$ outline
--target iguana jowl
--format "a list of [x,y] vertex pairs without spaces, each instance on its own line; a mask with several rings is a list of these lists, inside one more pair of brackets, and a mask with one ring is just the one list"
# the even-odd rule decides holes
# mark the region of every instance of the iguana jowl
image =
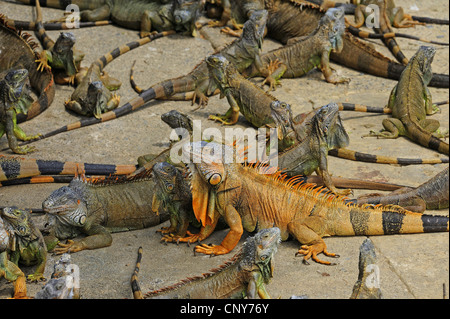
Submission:
[[[448,232],[449,216],[433,216],[410,212],[398,206],[347,205],[343,198],[327,193],[323,189],[296,183],[296,177],[286,180],[280,171],[274,173],[273,168],[260,165],[254,167],[233,163],[233,149],[227,150],[225,146],[209,143],[206,150],[201,144],[191,143],[186,151],[192,155],[191,161],[187,164],[190,174],[194,213],[203,226],[210,225],[213,230],[219,216],[223,216],[229,226],[230,230],[220,245],[200,245],[195,248],[196,252],[215,255],[228,253],[236,246],[244,230],[251,231],[275,226],[280,228],[282,240],[286,240],[290,234],[302,244],[297,254],[303,254],[305,264],[310,257],[317,262],[330,265],[330,262],[321,260],[316,256],[321,253],[336,258],[336,254],[328,252],[323,237],[329,236],[380,235],[431,232]],[[205,239],[210,234],[203,234],[202,237],[192,236],[193,241]],[[272,173],[267,175],[261,173]]]
[[280,230],[275,227],[260,230],[257,234],[247,239],[240,250],[231,260],[208,273],[195,277],[184,280],[171,286],[158,289],[147,293],[143,295],[139,287],[138,278],[142,254],[142,247],[139,248],[136,267],[131,279],[131,285],[134,298],[139,299],[147,298],[158,299],[211,299],[246,298],[252,299],[258,296],[262,299],[266,299],[271,298],[264,285],[268,284],[273,274],[273,260],[277,250],[278,245],[281,241]]

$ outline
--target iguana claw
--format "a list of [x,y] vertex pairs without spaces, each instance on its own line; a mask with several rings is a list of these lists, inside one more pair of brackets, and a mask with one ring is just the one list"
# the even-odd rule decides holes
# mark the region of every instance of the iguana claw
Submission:
[[204,254],[211,255],[221,255],[226,254],[230,251],[224,247],[220,245],[210,245],[202,244],[197,246],[196,246],[194,250],[197,252]]
[[333,253],[329,253],[326,249],[326,245],[322,242],[323,243],[319,243],[311,245],[302,245],[301,247],[295,255],[296,256],[300,255],[304,255],[303,260],[303,264],[308,265],[309,265],[308,260],[308,259],[312,258],[315,261],[321,264],[328,265],[336,265],[336,263],[331,263],[327,261],[319,260],[321,259],[317,258],[317,254],[322,253],[327,256],[336,258],[341,257],[338,255]]
[[81,243],[73,241],[74,240],[67,240],[67,244],[58,243],[56,248],[54,248],[54,252],[57,256],[58,255],[65,253],[70,253],[77,252],[83,250],[83,247]]

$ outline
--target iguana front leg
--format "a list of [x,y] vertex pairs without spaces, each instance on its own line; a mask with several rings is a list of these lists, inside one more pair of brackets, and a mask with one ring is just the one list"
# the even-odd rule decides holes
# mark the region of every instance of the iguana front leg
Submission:
[[51,66],[49,65],[49,61],[51,64],[52,59],[52,55],[50,51],[46,50],[43,50],[39,55],[39,59],[36,59],[35,62],[39,63],[37,70],[43,72],[45,68],[46,69],[51,70]]
[[240,110],[239,106],[237,102],[232,95],[229,91],[226,94],[227,100],[230,105],[230,109],[223,115],[209,115],[208,119],[216,121],[220,121],[222,124],[227,125],[232,125],[236,123],[238,121]]
[[177,238],[176,242],[184,242],[190,244],[190,243],[199,242],[207,238],[211,235],[215,228],[217,224],[219,217],[219,215],[216,211],[213,224],[202,226],[199,232],[195,234],[193,234],[188,231],[185,233],[189,236],[178,238]]
[[252,274],[252,278],[249,283],[247,287],[247,295],[248,299],[256,299],[256,293],[262,299],[271,299],[271,298],[265,287],[264,280],[262,277],[261,273],[258,271],[253,271]]
[[84,231],[88,234],[88,237],[78,241],[68,240],[66,244],[58,243],[56,248],[54,250],[55,254],[72,253],[87,249],[95,249],[110,246],[112,242],[112,237],[110,233],[107,229],[100,225],[95,225]]
[[321,71],[323,74],[327,82],[330,83],[336,84],[341,83],[347,83],[351,80],[350,79],[346,77],[340,77],[336,75],[336,74],[330,66],[330,61],[329,57],[330,55],[331,49],[323,50],[322,55],[321,53],[320,67]]
[[16,116],[15,110],[11,109],[6,111],[6,124],[0,124],[0,136],[4,134],[1,134],[6,131],[8,142],[10,148],[14,153],[21,154],[26,154],[32,152],[36,150],[33,146],[18,146],[18,139],[24,141],[36,139],[40,137],[40,134],[33,136],[27,136],[23,130],[17,125]]
[[273,91],[276,89],[276,86],[281,86],[280,79],[286,71],[287,70],[287,66],[283,63],[277,59],[273,61],[270,61],[266,68],[262,73],[263,76],[266,76],[265,80],[261,83],[263,87],[266,83],[267,84],[269,85],[269,89]]
[[[195,247],[195,252],[211,255],[220,255],[229,253],[238,243],[243,233],[243,227],[241,218],[239,214],[235,208],[230,204],[228,204],[225,209],[225,213],[224,218],[226,222],[230,228],[230,230],[220,245],[209,245],[203,244]],[[218,218],[215,218],[216,221]]]
[[0,278],[4,277],[6,280],[14,282],[14,294],[13,299],[23,299],[28,298],[27,295],[26,281],[24,273],[20,269],[16,264],[9,260],[8,261],[8,256],[6,250],[0,254]]

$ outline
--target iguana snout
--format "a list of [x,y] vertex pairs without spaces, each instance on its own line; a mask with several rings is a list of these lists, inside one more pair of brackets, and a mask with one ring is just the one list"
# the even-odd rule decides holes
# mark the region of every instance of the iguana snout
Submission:
[[66,52],[72,49],[75,44],[76,40],[75,36],[73,33],[69,32],[61,32],[59,36],[54,45],[53,50],[56,52],[61,53]]

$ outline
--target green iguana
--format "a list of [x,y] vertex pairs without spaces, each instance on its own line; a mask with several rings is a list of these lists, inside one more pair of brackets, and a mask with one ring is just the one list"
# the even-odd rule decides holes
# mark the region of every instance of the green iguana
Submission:
[[79,71],[81,62],[85,55],[83,52],[75,49],[75,37],[73,33],[69,32],[61,32],[56,42],[51,39],[47,34],[43,26],[42,19],[42,13],[40,5],[40,1],[36,1],[36,34],[44,49],[40,54],[40,58],[35,61],[39,62],[38,71],[46,69],[53,70],[56,84],[74,84],[76,73]]
[[32,41],[30,34],[18,31],[7,24],[8,19],[3,15],[0,14],[0,72],[6,72],[12,69],[16,69],[20,68],[27,69],[31,87],[36,92],[37,100],[33,101],[26,114],[21,113],[17,114],[17,122],[19,123],[33,118],[38,115],[50,106],[54,98],[55,93],[55,89],[52,72],[45,70],[40,73],[37,69],[37,65],[34,61],[38,58],[38,54],[35,50],[37,44]]
[[382,293],[380,287],[379,269],[377,263],[377,259],[374,246],[370,238],[366,238],[360,247],[359,260],[358,268],[359,270],[358,278],[353,288],[352,294],[350,299],[382,299]]
[[0,82],[0,138],[6,133],[9,147],[14,153],[21,154],[26,154],[35,151],[35,148],[31,146],[18,146],[18,139],[23,141],[32,140],[38,138],[41,134],[29,136],[17,125],[17,114],[22,113],[26,114],[28,109],[33,101],[32,97],[30,95],[28,73],[27,69],[14,69],[9,71],[6,75]]
[[[251,231],[274,227],[280,228],[283,241],[291,235],[302,244],[296,255],[304,255],[303,260],[305,264],[310,257],[317,262],[330,265],[330,262],[321,260],[316,256],[321,253],[331,257],[337,257],[337,255],[329,252],[322,237],[329,236],[379,235],[428,232],[448,232],[449,216],[432,216],[408,211],[398,206],[347,205],[343,198],[334,195],[312,185],[297,183],[297,178],[286,179],[282,172],[260,164],[245,166],[232,162],[234,150],[215,143],[201,144],[192,143],[184,150],[191,155],[188,165],[190,176],[194,213],[203,226],[209,226],[212,232],[219,216],[223,216],[230,229],[220,245],[209,245],[203,244],[195,247],[195,252],[212,255],[228,254],[238,243],[244,230]],[[203,234],[203,237],[190,236],[193,241],[206,239],[210,234]]]
[[[110,232],[115,232],[146,228],[159,224],[168,219],[166,212],[155,213],[152,208],[152,201],[155,185],[155,181],[148,176],[152,173],[147,171],[132,177],[125,176],[102,179],[93,179],[89,181],[82,177],[75,177],[70,184],[54,191],[43,201],[42,207],[49,217],[50,235],[46,239],[47,245],[52,246],[60,240],[69,239],[67,244],[58,243],[54,250],[57,254],[80,251],[86,249],[95,249],[111,245],[112,239]],[[75,241],[70,239],[82,233],[87,234],[85,238]]]
[[364,204],[366,203],[376,205],[380,204],[385,205],[392,204],[401,206],[409,210],[417,212],[423,212],[426,210],[433,210],[449,208],[449,169],[448,167],[429,180],[414,188],[402,188],[388,194],[383,195],[379,194],[369,194],[363,195],[354,200],[350,200],[351,203]]
[[271,298],[266,288],[273,274],[274,267],[273,260],[279,244],[281,241],[280,230],[276,227],[260,230],[255,236],[247,238],[240,251],[224,264],[202,275],[185,279],[171,286],[165,287],[143,294],[140,289],[138,281],[138,273],[140,269],[142,254],[142,246],[138,251],[138,256],[135,269],[131,278],[131,286],[134,299],[142,299],[146,298],[159,299],[213,299],[244,298],[253,299],[259,296],[262,300]]
[[[65,10],[68,5],[77,5],[80,11],[80,17],[81,21],[98,21],[111,19],[116,24],[123,27],[136,30],[140,30],[140,37],[148,36],[153,31],[159,32],[173,30],[190,34],[194,31],[194,25],[198,14],[191,15],[187,21],[185,15],[173,11],[183,11],[187,10],[197,13],[201,8],[202,2],[197,0],[94,0],[82,0],[66,1],[50,0],[46,2],[46,6]],[[21,3],[32,4],[31,0],[20,0]]]
[[[325,13],[319,6],[310,2],[301,0],[239,0],[237,5],[230,7],[230,1],[223,1],[224,13],[228,10],[237,23],[241,23],[247,19],[248,14],[257,9],[267,9],[269,13],[267,24],[267,36],[286,44],[289,39],[305,36],[313,32],[317,26],[320,19]],[[397,63],[386,57],[362,41],[359,40],[348,32],[346,32],[343,37],[344,44],[341,52],[331,52],[330,58],[333,61],[350,68],[377,76],[398,80],[405,67],[404,65]],[[448,74],[434,74],[429,86],[449,88],[449,78]]]
[[431,78],[432,73],[431,66],[436,50],[434,47],[421,46],[405,68],[399,81],[394,87],[391,92],[388,103],[388,107],[392,110],[392,118],[383,120],[384,131],[378,133],[371,131],[370,134],[364,136],[374,136],[381,138],[395,139],[400,135],[406,136],[415,142],[421,145],[438,151],[449,156],[449,145],[438,138],[441,137],[448,137],[448,130],[444,133],[439,132],[439,121],[432,119],[426,119],[426,116],[433,114],[440,109],[433,105],[431,94],[427,86]]
[[261,55],[261,59],[265,67],[262,72],[255,72],[252,70],[246,70],[245,75],[254,76],[261,76],[265,77],[263,84],[267,83],[273,91],[279,84],[280,77],[290,78],[303,76],[315,67],[319,68],[322,72],[327,82],[334,84],[348,82],[349,78],[339,77],[331,70],[329,56],[331,51],[340,52],[343,47],[343,41],[342,37],[345,31],[344,10],[342,9],[330,8],[319,21],[317,28],[310,35],[295,39],[290,39],[287,45],[282,47]]

